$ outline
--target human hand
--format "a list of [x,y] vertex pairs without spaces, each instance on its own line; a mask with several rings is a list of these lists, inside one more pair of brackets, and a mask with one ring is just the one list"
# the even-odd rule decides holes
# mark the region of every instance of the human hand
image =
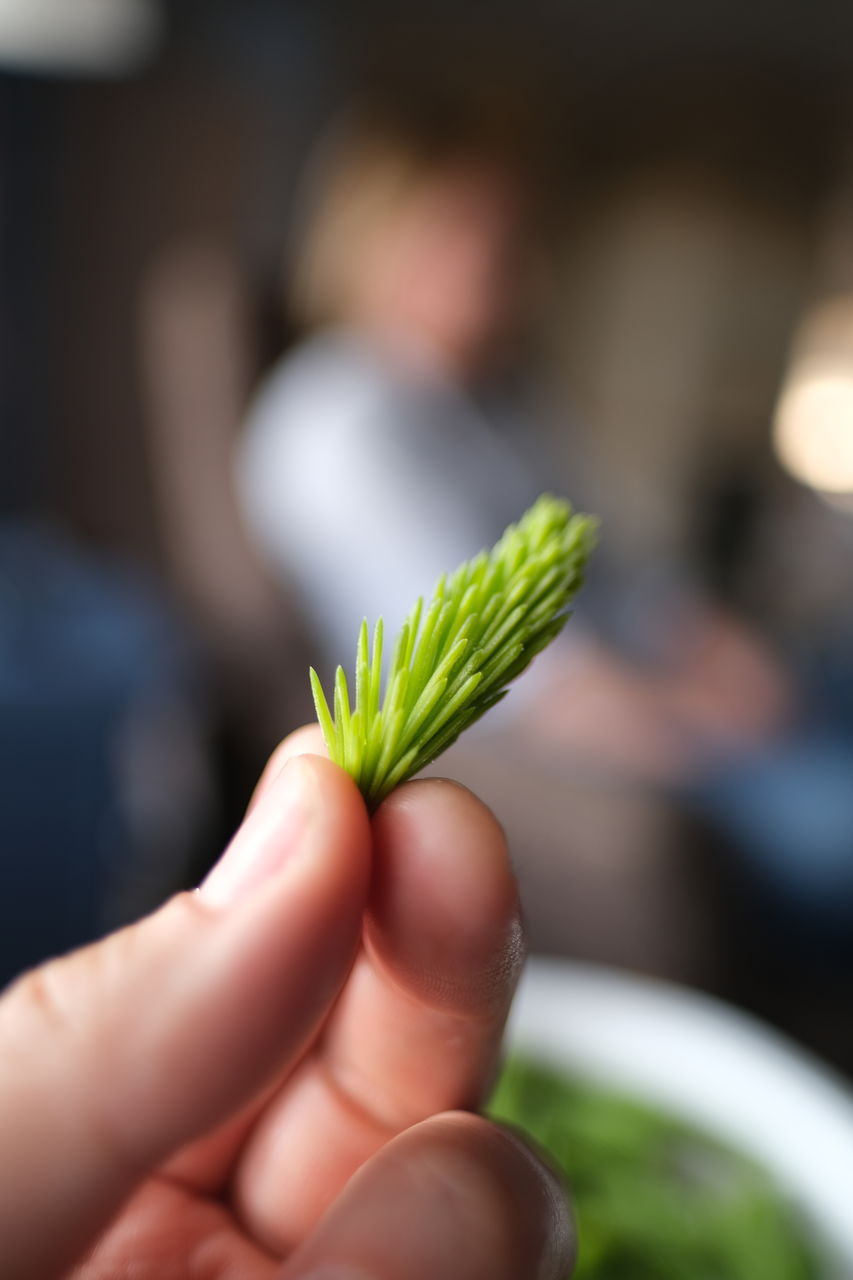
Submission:
[[683,725],[698,743],[716,750],[758,746],[785,732],[796,712],[796,691],[781,662],[755,630],[725,610],[709,603],[695,606],[672,621],[673,662],[662,687],[665,703],[674,719]]
[[181,894],[143,922],[19,979],[0,1002],[0,1277],[33,1280],[69,1273],[77,1279],[320,1280],[529,1280],[565,1277],[573,1248],[564,1197],[554,1177],[519,1140],[477,1116],[448,1110],[475,1106],[490,1078],[522,951],[515,888],[499,826],[471,795],[446,781],[411,782],[388,798],[370,823],[352,780],[328,760],[301,753],[321,749],[315,730],[302,730],[282,744],[267,768],[244,824],[198,894]]
[[546,750],[552,761],[557,758],[586,772],[594,770],[652,785],[679,782],[690,776],[695,763],[688,734],[673,718],[662,696],[659,681],[600,644],[587,640],[573,644],[567,652],[555,655],[549,665],[549,678],[526,709],[525,722],[530,746]]

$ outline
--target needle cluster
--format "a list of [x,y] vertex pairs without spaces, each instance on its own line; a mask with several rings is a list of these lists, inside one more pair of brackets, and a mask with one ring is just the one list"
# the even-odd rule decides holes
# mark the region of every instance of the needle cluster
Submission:
[[336,670],[332,714],[317,673],[311,668],[310,677],[317,714],[331,758],[351,773],[372,812],[392,789],[434,760],[467,728],[506,695],[508,685],[562,629],[596,537],[596,520],[574,512],[567,502],[547,494],[540,497],[515,525],[509,526],[497,544],[440,578],[428,603],[418,598],[397,636],[386,680],[382,682],[383,624],[381,616],[376,623],[371,644],[366,620],[362,624],[357,642],[354,702],[342,666]]

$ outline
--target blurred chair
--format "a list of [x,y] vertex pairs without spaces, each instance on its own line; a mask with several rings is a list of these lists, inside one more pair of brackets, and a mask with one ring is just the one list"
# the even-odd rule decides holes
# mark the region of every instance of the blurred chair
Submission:
[[212,677],[212,714],[235,745],[228,758],[238,772],[236,808],[269,750],[285,733],[311,715],[302,625],[284,590],[270,581],[243,530],[233,493],[233,450],[254,372],[255,325],[246,279],[226,245],[198,236],[165,247],[149,267],[140,300],[139,338],[148,445],[157,520],[168,576],[198,634]]

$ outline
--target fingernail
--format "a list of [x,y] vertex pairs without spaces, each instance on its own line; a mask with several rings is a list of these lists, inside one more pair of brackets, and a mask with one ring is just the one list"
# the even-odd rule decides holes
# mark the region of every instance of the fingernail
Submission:
[[319,802],[317,779],[310,761],[302,757],[294,757],[286,763],[242,825],[223,855],[200,886],[199,894],[207,904],[216,907],[230,906],[254,891],[276,874],[298,851],[304,841]]

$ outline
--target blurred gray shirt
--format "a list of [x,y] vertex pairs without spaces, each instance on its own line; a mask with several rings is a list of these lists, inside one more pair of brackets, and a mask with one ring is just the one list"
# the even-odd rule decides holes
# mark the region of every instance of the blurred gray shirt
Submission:
[[487,404],[465,393],[433,368],[400,368],[358,335],[337,331],[314,339],[280,362],[262,385],[252,408],[237,460],[238,491],[245,519],[267,558],[295,588],[306,621],[325,653],[327,677],[334,662],[351,663],[360,621],[384,616],[386,635],[393,637],[418,595],[429,594],[439,575],[494,542],[550,482],[533,460],[535,450],[528,425],[505,396]]

